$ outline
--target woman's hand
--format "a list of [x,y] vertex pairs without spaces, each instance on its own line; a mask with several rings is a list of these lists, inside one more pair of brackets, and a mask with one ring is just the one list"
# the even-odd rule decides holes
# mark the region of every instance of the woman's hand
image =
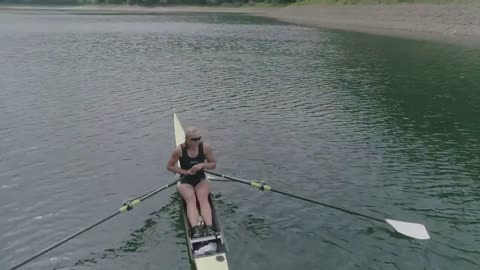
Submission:
[[204,163],[200,163],[195,165],[189,170],[190,173],[191,171],[193,175],[194,174],[201,170],[203,170],[204,166]]
[[193,172],[191,168],[190,170],[186,170],[185,173],[185,175],[195,175],[196,173],[197,172]]

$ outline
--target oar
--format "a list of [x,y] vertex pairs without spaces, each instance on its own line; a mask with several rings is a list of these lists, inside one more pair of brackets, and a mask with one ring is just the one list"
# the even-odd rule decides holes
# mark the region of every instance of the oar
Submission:
[[176,176],[174,181],[144,194],[144,195],[138,197],[124,202],[124,204],[118,211],[113,214],[78,232],[62,240],[39,252],[12,267],[9,270],[19,269],[18,268],[35,259],[48,252],[70,240],[86,232],[95,227],[116,216],[122,213],[124,213],[133,209],[133,207],[139,204],[143,201],[168,188],[176,184],[178,180]]
[[310,199],[291,194],[281,191],[274,189],[270,186],[265,184],[264,182],[250,181],[237,178],[230,176],[220,174],[209,171],[205,171],[206,173],[236,182],[246,184],[255,187],[259,188],[260,190],[269,191],[281,194],[290,197],[305,201],[324,206],[330,208],[338,210],[346,213],[359,216],[368,219],[383,223],[387,223],[391,225],[396,231],[404,235],[408,236],[412,238],[425,240],[430,238],[429,234],[424,225],[422,224],[407,222],[390,219],[381,219],[352,211]]

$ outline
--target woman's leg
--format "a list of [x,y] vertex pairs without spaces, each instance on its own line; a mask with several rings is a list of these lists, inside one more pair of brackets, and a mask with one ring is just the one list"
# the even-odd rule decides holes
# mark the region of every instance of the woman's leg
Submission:
[[209,202],[209,198],[210,190],[209,184],[207,180],[203,180],[197,184],[195,188],[195,193],[198,201],[200,205],[201,214],[204,221],[206,225],[212,225],[212,211],[211,206]]
[[184,183],[180,185],[178,189],[182,197],[185,201],[187,206],[187,214],[189,222],[191,227],[197,225],[198,221],[199,213],[197,207],[197,203],[196,198],[195,191],[192,185],[185,183]]

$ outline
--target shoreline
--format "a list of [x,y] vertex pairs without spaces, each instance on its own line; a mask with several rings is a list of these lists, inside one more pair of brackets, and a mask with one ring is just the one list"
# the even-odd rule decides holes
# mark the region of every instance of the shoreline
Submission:
[[458,44],[476,47],[480,46],[480,1],[476,2],[467,2],[459,4],[405,4],[385,5],[381,4],[369,5],[325,5],[291,6],[269,12],[264,16],[287,22],[313,27],[371,34],[376,35],[404,38],[453,44]]
[[241,14],[265,17],[276,20],[311,27],[363,33],[378,35],[465,45],[476,46],[480,45],[480,1],[467,1],[463,3],[447,4],[403,4],[387,5],[383,4],[363,5],[293,5],[285,7],[235,7],[163,6],[149,7],[118,5],[41,6],[0,5],[0,12],[19,13],[27,11],[60,11],[72,13],[153,14],[192,13],[224,13]]
[[213,6],[160,6],[148,7],[132,5],[88,5],[66,6],[54,6],[40,5],[36,6],[32,5],[0,5],[0,12],[5,11],[15,12],[28,11],[60,11],[76,13],[79,12],[88,12],[93,14],[97,13],[136,14],[154,14],[177,13],[221,13],[244,14],[251,14],[253,15],[264,14],[277,8],[265,7],[267,8],[259,7],[235,7]]

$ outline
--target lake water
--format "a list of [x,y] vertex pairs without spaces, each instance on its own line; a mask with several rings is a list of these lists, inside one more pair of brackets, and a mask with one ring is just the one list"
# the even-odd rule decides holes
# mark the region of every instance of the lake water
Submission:
[[[239,184],[215,182],[212,187],[229,248],[230,269],[383,269],[479,269],[480,259],[480,50],[433,43],[307,28],[250,16],[217,14],[136,15],[74,14],[46,12],[0,13],[0,268],[5,269],[73,233],[115,212],[125,200],[167,183],[173,176],[164,168],[173,148],[172,111],[174,107],[186,126],[195,125],[205,130],[204,139],[214,147],[218,160],[217,171],[243,178],[264,180],[276,188],[380,218],[386,217],[425,224],[433,239],[426,241],[414,240],[399,236],[386,225],[274,194],[260,192]],[[26,265],[23,269],[190,269],[177,194],[171,189],[157,195],[130,212],[117,217]]]

